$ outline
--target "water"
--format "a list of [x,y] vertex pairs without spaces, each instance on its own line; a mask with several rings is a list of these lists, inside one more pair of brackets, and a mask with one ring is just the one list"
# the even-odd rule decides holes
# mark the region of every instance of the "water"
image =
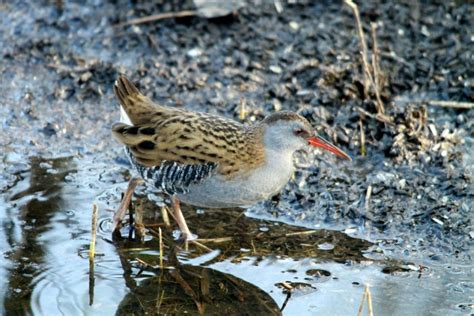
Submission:
[[[36,315],[79,314],[100,315],[113,314],[118,310],[137,307],[127,301],[130,293],[139,293],[138,288],[160,275],[159,270],[147,269],[145,273],[138,274],[141,268],[137,263],[137,257],[149,263],[157,261],[159,250],[155,239],[149,239],[143,244],[136,242],[113,242],[110,227],[113,208],[119,204],[120,192],[125,186],[124,167],[109,168],[108,164],[94,163],[85,159],[67,157],[56,159],[33,158],[28,162],[30,168],[16,173],[17,182],[2,195],[2,230],[1,247],[4,259],[0,270],[6,285],[1,292],[4,303],[4,313],[32,313]],[[290,234],[309,230],[243,217],[241,225],[235,225],[234,220],[241,218],[241,211],[217,212],[188,210],[192,230],[198,232],[201,238],[232,236],[248,236],[222,244],[206,244],[217,251],[206,255],[196,249],[180,254],[182,262],[192,265],[199,265],[234,276],[249,283],[244,289],[262,289],[275,303],[280,308],[287,296],[277,284],[283,282],[299,282],[309,286],[295,289],[284,310],[284,314],[291,315],[312,313],[338,315],[356,314],[365,286],[369,284],[372,295],[374,311],[377,315],[449,315],[463,315],[470,312],[474,290],[474,284],[471,277],[474,271],[471,264],[451,264],[430,262],[427,270],[420,272],[415,264],[391,260],[370,243],[351,238],[336,231],[319,230],[312,234],[294,237]],[[91,210],[94,201],[100,208],[92,299],[88,251],[90,240]],[[326,271],[323,278],[306,271],[316,269]],[[225,221],[230,222],[229,227],[217,228]],[[213,275],[211,281],[222,278],[219,274]],[[290,233],[286,238],[274,236]],[[192,221],[195,216],[204,220]],[[388,275],[384,270],[397,272]],[[264,235],[259,239],[255,236],[259,233]]]

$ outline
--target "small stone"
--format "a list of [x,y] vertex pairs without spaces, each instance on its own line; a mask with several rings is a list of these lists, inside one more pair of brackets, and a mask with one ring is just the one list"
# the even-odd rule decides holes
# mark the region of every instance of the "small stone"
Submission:
[[280,67],[276,65],[273,65],[268,68],[274,73],[279,74],[283,73],[282,72],[282,71],[281,67]]
[[334,249],[335,246],[333,244],[329,243],[325,243],[327,242],[320,244],[318,245],[318,249],[323,250],[330,250]]
[[197,48],[194,48],[192,49],[187,52],[187,56],[193,58],[201,56],[203,53],[201,49]]
[[290,28],[295,31],[297,31],[299,28],[299,24],[297,22],[293,21],[292,20],[289,24]]
[[406,181],[405,179],[401,179],[399,182],[399,189],[404,189],[406,185]]
[[92,73],[89,71],[88,71],[84,73],[80,76],[80,81],[84,83],[88,81],[92,78]]
[[439,219],[435,217],[432,217],[432,220],[436,223],[442,226],[444,225],[444,222]]

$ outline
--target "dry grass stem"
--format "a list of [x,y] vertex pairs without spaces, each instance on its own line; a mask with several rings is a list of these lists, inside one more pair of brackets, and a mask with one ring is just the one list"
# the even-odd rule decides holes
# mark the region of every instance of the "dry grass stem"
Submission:
[[377,114],[375,115],[367,111],[360,107],[356,107],[356,111],[371,118],[375,119],[379,121],[390,125],[394,125],[394,124],[391,118],[385,115],[381,115]]
[[92,219],[91,236],[92,234],[90,245],[89,252],[89,256],[92,260],[94,258],[95,254],[95,248],[97,232],[97,225],[98,209],[97,205],[94,202],[93,206]]
[[367,71],[368,65],[367,57],[368,55],[368,51],[363,30],[360,19],[360,15],[359,13],[358,6],[350,0],[345,0],[344,2],[352,9],[356,20],[357,28],[359,34],[361,49],[361,55],[365,71],[364,72],[364,84],[365,94],[367,97],[368,91],[367,92],[368,86],[368,81],[370,80],[367,76],[371,76],[371,72]]
[[376,98],[378,106],[377,110],[378,114],[384,114],[385,112],[384,105],[381,99],[380,92],[381,88],[380,87],[380,78],[381,74],[379,66],[379,54],[376,36],[376,23],[371,23],[372,38],[373,44],[372,63],[373,77],[373,81]]
[[147,247],[136,247],[134,248],[125,248],[120,250],[121,252],[126,253],[141,252],[151,250],[153,250],[157,248]]
[[474,103],[470,102],[465,102],[449,101],[445,101],[432,100],[428,101],[428,104],[433,106],[437,106],[449,108],[462,109],[470,109],[474,108]]
[[306,231],[298,232],[289,233],[285,234],[285,237],[296,236],[300,236],[309,235],[319,232],[316,230],[310,230]]
[[164,265],[163,264],[163,245],[162,232],[161,228],[158,228],[159,238],[159,256],[160,268],[162,269]]
[[174,270],[175,268],[176,267],[170,266],[165,266],[161,267],[158,265],[152,265],[137,257],[136,256],[135,260],[144,267],[147,267],[153,269],[163,269]]
[[166,227],[170,227],[171,223],[170,225],[170,222],[168,214],[167,207],[166,205],[161,208],[161,213],[163,221]]
[[134,220],[135,224],[134,225],[136,233],[136,238],[139,240],[143,240],[146,232],[145,226],[143,222],[143,205],[141,200],[135,208],[135,216]]
[[366,192],[365,203],[365,208],[366,212],[369,211],[370,204],[370,200],[372,192],[372,187],[373,186],[369,185]]
[[246,102],[244,98],[241,98],[239,104],[239,119],[242,121],[244,121],[247,116],[247,109]]
[[359,120],[360,134],[360,142],[361,152],[361,156],[366,156],[366,145],[365,132],[362,120]]
[[200,239],[194,240],[203,243],[221,243],[230,242],[234,239],[231,237],[219,237],[221,238],[216,238]]
[[186,11],[162,13],[154,15],[133,19],[123,23],[118,24],[116,27],[122,27],[131,25],[135,25],[152,22],[165,19],[186,17],[199,15],[197,11],[189,10],[184,10]]
[[[376,97],[376,102],[377,114],[384,115],[385,111],[383,103],[381,100],[379,88],[375,81],[374,77],[377,77],[377,72],[378,66],[372,68],[372,72],[368,60],[368,50],[363,29],[361,23],[359,10],[357,5],[351,0],[345,0],[344,2],[352,9],[356,20],[357,28],[360,40],[361,50],[361,55],[363,64],[364,72],[364,90],[367,97],[369,84],[373,87]],[[374,55],[376,55],[376,45],[375,34],[374,37]],[[372,62],[378,61],[378,57],[374,57]]]
[[210,248],[195,240],[190,240],[192,241],[188,241],[191,243],[208,252],[212,252],[213,250]]

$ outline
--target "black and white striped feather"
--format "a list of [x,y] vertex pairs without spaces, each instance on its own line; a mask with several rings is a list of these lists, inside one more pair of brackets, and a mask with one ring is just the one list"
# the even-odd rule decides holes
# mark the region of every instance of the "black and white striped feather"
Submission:
[[182,164],[172,161],[163,161],[159,166],[147,167],[138,163],[133,156],[128,147],[125,148],[126,153],[135,169],[144,180],[148,186],[170,195],[187,193],[188,189],[191,184],[198,184],[213,175],[218,165],[217,163],[208,162],[210,163],[192,165]]

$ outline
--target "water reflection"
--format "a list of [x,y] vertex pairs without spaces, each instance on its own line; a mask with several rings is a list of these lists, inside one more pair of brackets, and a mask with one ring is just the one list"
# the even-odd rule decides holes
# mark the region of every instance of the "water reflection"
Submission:
[[61,192],[65,178],[71,171],[67,168],[71,158],[48,160],[33,157],[30,162],[31,170],[20,175],[22,179],[10,193],[6,213],[4,228],[5,239],[10,250],[7,254],[10,264],[6,293],[4,299],[4,308],[13,314],[31,314],[30,301],[35,284],[43,274],[43,267],[47,253],[44,247],[44,236],[53,229],[50,224],[51,218],[60,210],[63,203]]
[[[118,307],[116,315],[161,314],[165,315],[186,314],[204,314],[211,315],[224,314],[235,315],[239,314],[256,315],[280,315],[279,307],[269,295],[252,284],[241,280],[231,275],[207,268],[180,264],[175,255],[171,254],[165,263],[164,268],[152,267],[147,263],[142,267],[135,277],[131,275],[133,270],[130,264],[130,260],[121,255],[121,261],[124,266],[125,276],[130,293],[125,296]],[[140,261],[143,265],[145,261]],[[172,263],[172,267],[168,265]]]

